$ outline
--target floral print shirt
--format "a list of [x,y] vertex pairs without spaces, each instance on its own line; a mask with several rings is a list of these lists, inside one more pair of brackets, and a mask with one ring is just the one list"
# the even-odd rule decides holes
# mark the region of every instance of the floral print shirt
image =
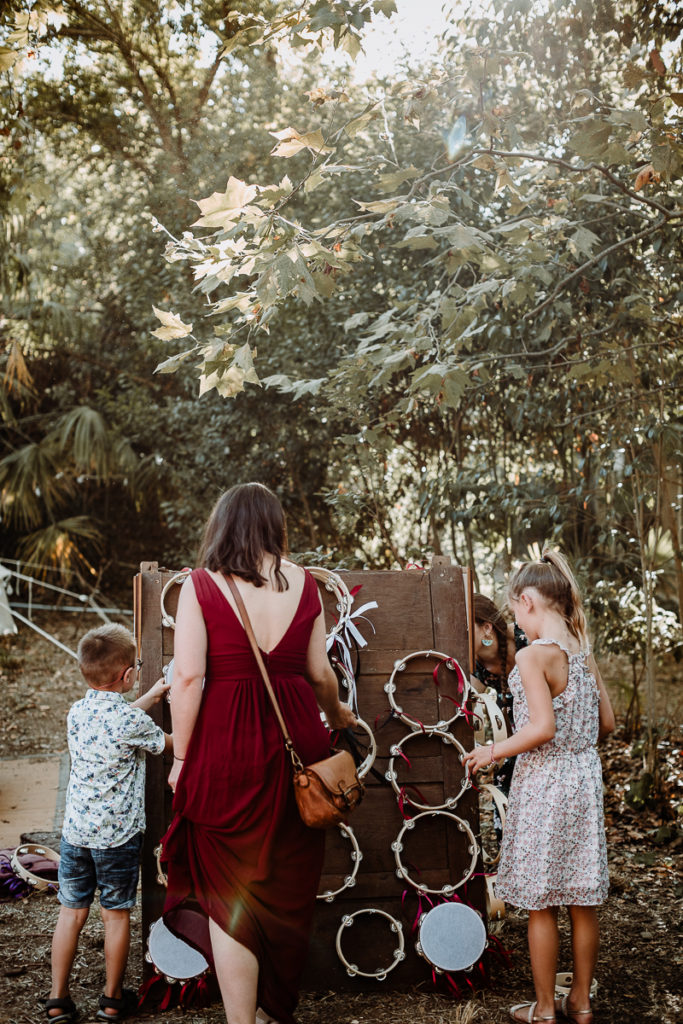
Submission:
[[62,835],[65,840],[75,846],[103,849],[120,846],[145,827],[144,791],[145,785],[145,752],[161,754],[165,745],[164,733],[144,710],[130,706],[121,693],[89,689],[85,697],[72,706],[67,717],[67,731],[71,765]]

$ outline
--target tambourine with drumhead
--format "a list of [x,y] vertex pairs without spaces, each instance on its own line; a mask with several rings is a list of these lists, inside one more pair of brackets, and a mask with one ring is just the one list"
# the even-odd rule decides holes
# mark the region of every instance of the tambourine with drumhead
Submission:
[[438,904],[421,916],[418,925],[418,939],[415,947],[418,954],[428,961],[436,973],[466,971],[470,970],[481,958],[487,943],[486,929],[481,917],[471,906],[459,902],[446,902]]
[[[146,961],[152,965],[156,974],[162,976],[168,984],[181,983],[202,977],[209,969],[209,964],[204,955],[188,943],[172,933],[160,917],[151,926],[147,941]],[[186,909],[178,913],[176,921],[182,920],[186,926],[204,930],[206,919],[198,910]]]
[[58,891],[58,871],[60,860],[59,853],[43,845],[26,843],[17,847],[11,857],[11,867],[17,876],[29,885],[33,891],[38,892],[50,891],[54,892]]
[[[459,717],[466,714],[465,705],[470,693],[470,685],[461,667],[455,658],[441,652],[430,649],[413,652],[396,661],[389,681],[385,684],[384,689],[388,696],[392,710],[397,717],[413,731],[429,732],[435,730],[446,731],[453,722]],[[459,702],[453,702],[455,710],[449,717],[430,724],[421,722],[405,712],[403,708],[396,700],[397,680],[398,674],[405,671],[407,665],[411,660],[437,658],[450,671],[456,674],[461,690]]]
[[432,805],[422,802],[412,793],[412,788],[405,786],[401,786],[397,776],[396,765],[396,759],[405,755],[403,749],[406,744],[415,739],[439,739],[444,745],[454,747],[458,754],[458,758],[462,764],[461,758],[465,756],[466,751],[457,739],[450,733],[437,729],[432,729],[425,735],[415,732],[408,733],[396,744],[391,746],[389,765],[385,777],[390,783],[399,799],[404,799],[417,809],[425,811],[430,810],[443,810],[455,807],[461,796],[470,786],[470,778],[468,769],[463,769],[463,777],[457,792],[446,797],[442,803]]
[[[385,980],[389,972],[405,959],[405,946],[402,926],[400,922],[386,911],[375,908],[364,908],[343,916],[336,937],[336,951],[349,976],[358,976],[375,979],[381,981]],[[381,916],[389,922],[390,930],[398,937],[398,946],[393,950],[391,963],[374,971],[367,971],[360,969],[358,965],[349,960],[343,951],[341,942],[344,932],[352,927],[358,917],[365,914]]]

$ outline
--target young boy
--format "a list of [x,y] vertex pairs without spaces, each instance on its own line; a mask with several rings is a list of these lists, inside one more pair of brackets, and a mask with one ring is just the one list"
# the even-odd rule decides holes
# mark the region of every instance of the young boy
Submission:
[[121,624],[107,624],[86,632],[78,646],[79,667],[90,690],[70,708],[67,720],[68,740],[71,763],[60,852],[58,900],[62,904],[52,942],[52,987],[45,1005],[50,1024],[71,1024],[78,1014],[69,992],[69,978],[80,935],[98,886],[104,931],[106,981],[96,1018],[111,1022],[120,1020],[135,1008],[134,994],[122,988],[130,941],[130,909],[135,905],[144,819],[145,752],[159,754],[172,748],[172,738],[160,729],[146,713],[170,688],[162,678],[132,705],[122,697],[134,686],[140,662],[136,663],[136,645],[133,635]]

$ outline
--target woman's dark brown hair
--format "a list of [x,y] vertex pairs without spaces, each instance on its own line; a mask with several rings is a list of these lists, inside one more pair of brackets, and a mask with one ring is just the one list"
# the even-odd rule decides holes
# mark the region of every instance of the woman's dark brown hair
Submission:
[[259,483],[247,483],[233,486],[218,499],[206,525],[198,559],[200,565],[211,570],[241,577],[258,588],[268,582],[260,571],[264,555],[272,555],[274,559],[274,573],[276,590],[281,591],[288,589],[288,582],[281,569],[281,558],[287,551],[287,536],[284,512],[278,498],[265,486]]
[[508,624],[506,618],[493,601],[481,594],[475,592],[473,600],[473,612],[475,622],[480,625],[490,623],[496,636],[498,652],[502,667],[502,678],[507,679],[507,658],[508,636],[507,632]]

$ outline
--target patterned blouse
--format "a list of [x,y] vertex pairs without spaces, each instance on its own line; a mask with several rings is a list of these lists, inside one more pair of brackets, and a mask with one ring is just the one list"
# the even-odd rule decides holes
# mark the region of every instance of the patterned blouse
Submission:
[[142,709],[130,706],[121,693],[89,689],[85,697],[72,706],[67,717],[67,730],[71,765],[62,835],[72,845],[100,849],[120,846],[145,827],[144,793],[145,781],[145,752],[161,754],[165,745],[164,733]]

